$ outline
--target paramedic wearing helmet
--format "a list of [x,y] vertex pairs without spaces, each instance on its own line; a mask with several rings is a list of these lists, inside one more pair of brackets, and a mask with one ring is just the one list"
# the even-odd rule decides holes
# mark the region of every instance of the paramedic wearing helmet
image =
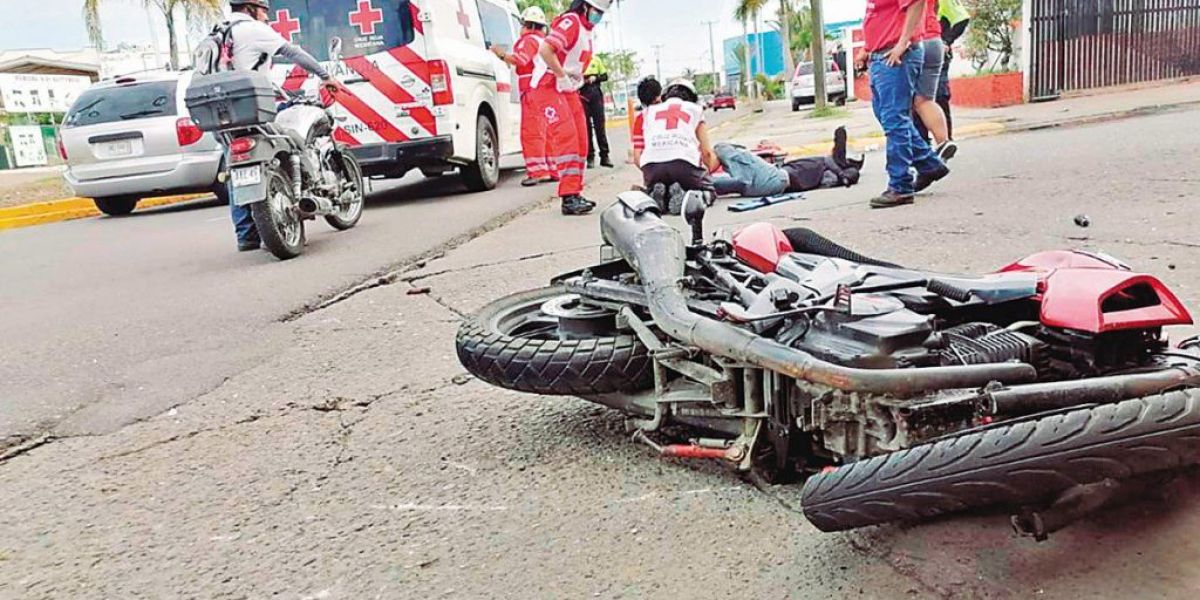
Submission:
[[[229,20],[229,36],[232,49],[232,68],[236,71],[256,71],[269,74],[273,58],[278,55],[290,60],[305,70],[321,79],[323,88],[333,94],[343,89],[342,84],[328,73],[312,55],[290,42],[268,25],[270,18],[270,0],[231,0],[232,15]],[[251,251],[259,249],[261,244],[249,207],[239,207],[231,202],[233,219],[238,240],[238,251]],[[231,200],[234,192],[230,186]]]
[[547,159],[548,122],[545,115],[546,107],[538,102],[539,97],[531,92],[535,63],[549,22],[542,8],[534,6],[524,11],[522,18],[524,28],[511,53],[507,53],[503,48],[493,45],[491,49],[500,59],[513,66],[517,75],[522,111],[521,141],[526,168],[526,177],[521,184],[528,187],[556,180],[555,171]]
[[549,35],[542,41],[533,76],[535,102],[543,108],[551,132],[547,153],[551,167],[560,177],[558,193],[562,201],[562,214],[567,215],[583,215],[592,211],[596,205],[583,197],[585,158],[588,151],[588,136],[585,112],[578,92],[593,55],[592,30],[600,23],[612,0],[573,0],[569,8],[551,24]]

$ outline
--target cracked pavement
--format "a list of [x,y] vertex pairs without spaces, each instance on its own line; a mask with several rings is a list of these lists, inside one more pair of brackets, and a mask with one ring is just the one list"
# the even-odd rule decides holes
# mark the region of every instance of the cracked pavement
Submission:
[[[559,272],[577,269],[599,258],[596,218],[565,219],[544,205],[435,258],[429,256],[275,325],[273,349],[187,401],[115,430],[54,440],[0,462],[0,598],[644,598],[790,597],[937,598],[1192,598],[1200,587],[1198,477],[1183,477],[1165,495],[1099,514],[1041,544],[1014,537],[1003,514],[979,514],[837,534],[820,534],[798,514],[799,490],[796,486],[757,486],[714,464],[660,459],[627,440],[620,415],[574,398],[542,398],[498,390],[465,375],[453,352],[459,318],[501,295],[542,285]],[[763,220],[813,228],[866,254],[953,271],[988,271],[1037,250],[1079,246],[1107,251],[1165,279],[1189,306],[1200,306],[1200,255],[1186,246],[1195,238],[1188,218],[1197,186],[1176,176],[1200,169],[1194,141],[1200,133],[1200,111],[992,138],[965,144],[953,176],[910,208],[870,212],[863,201],[881,186],[881,156],[872,154],[862,187],[811,193],[807,200],[740,215],[713,210],[711,229]],[[628,167],[595,188],[595,199],[609,198],[633,181]],[[1093,222],[1086,230],[1071,222],[1081,212]]]

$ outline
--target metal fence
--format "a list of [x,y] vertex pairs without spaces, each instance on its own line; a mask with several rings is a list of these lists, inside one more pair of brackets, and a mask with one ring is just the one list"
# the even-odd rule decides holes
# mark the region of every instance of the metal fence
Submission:
[[1055,98],[1063,92],[1196,75],[1200,75],[1200,0],[1031,0],[1030,97],[1034,100]]

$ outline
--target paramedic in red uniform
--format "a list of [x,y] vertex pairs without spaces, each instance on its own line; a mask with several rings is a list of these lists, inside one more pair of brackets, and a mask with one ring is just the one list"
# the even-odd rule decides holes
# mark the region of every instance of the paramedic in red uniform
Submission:
[[535,104],[542,107],[550,132],[547,155],[551,166],[560,178],[558,193],[562,201],[562,214],[567,215],[582,215],[592,211],[596,204],[582,197],[588,140],[586,117],[578,91],[583,84],[584,74],[592,58],[592,30],[600,23],[612,0],[573,0],[567,11],[553,21],[548,35],[541,46],[533,77]]
[[499,46],[492,46],[493,52],[502,60],[514,67],[518,79],[522,110],[521,138],[527,176],[520,184],[527,187],[555,180],[556,177],[547,160],[548,125],[545,116],[545,107],[535,102],[537,96],[530,94],[535,64],[548,24],[545,12],[540,8],[535,6],[527,9],[522,16],[524,27],[522,34],[515,44],[511,53],[507,53]]

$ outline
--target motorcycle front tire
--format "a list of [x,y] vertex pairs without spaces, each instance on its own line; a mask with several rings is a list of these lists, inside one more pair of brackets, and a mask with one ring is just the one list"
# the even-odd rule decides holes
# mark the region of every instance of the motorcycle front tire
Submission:
[[348,172],[348,177],[355,186],[358,191],[357,201],[346,207],[325,217],[327,223],[336,230],[343,231],[354,228],[362,218],[365,202],[365,187],[361,167],[355,157],[347,152],[342,152],[340,157],[343,162],[344,167]]
[[305,243],[305,232],[304,221],[295,210],[295,199],[290,178],[277,166],[267,167],[267,196],[265,200],[250,205],[252,216],[264,247],[279,260],[289,260],[302,254]]
[[1192,388],[1110,404],[1088,407],[1034,419],[1015,421],[856,462],[809,478],[804,487],[801,501],[805,515],[820,531],[838,531],[895,521],[914,521],[954,512],[993,507],[1020,508],[1050,504],[1056,497],[1075,486],[1098,483],[1107,479],[1122,481],[1156,473],[1170,473],[1200,461],[1200,389]]

